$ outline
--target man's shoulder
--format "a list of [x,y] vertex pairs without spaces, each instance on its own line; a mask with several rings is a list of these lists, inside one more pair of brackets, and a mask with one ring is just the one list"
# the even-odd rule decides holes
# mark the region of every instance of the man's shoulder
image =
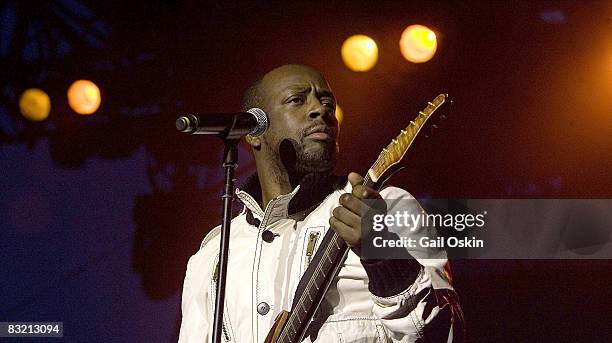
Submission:
[[[209,231],[204,237],[200,244],[199,249],[194,256],[204,254],[205,251],[214,250],[215,254],[218,250],[218,244],[214,243],[218,241],[221,231],[221,225],[218,225]],[[243,210],[242,212],[233,218],[232,217],[231,224],[236,227],[231,228],[237,229],[242,223],[245,219],[245,213]],[[232,230],[232,233],[235,234],[237,230]]]
[[221,225],[219,225],[215,227],[208,232],[203,239],[200,245],[199,250],[202,250],[206,244],[212,240],[216,237],[220,235],[221,229]]
[[212,258],[217,254],[218,248],[218,244],[215,244],[215,242],[211,242],[220,236],[220,231],[221,227],[220,225],[210,230],[205,236],[200,245],[197,251],[189,258],[188,267],[190,266],[194,267],[199,265],[204,262]]

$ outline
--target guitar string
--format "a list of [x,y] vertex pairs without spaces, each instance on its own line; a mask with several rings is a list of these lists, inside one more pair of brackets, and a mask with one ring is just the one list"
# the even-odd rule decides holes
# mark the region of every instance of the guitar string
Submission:
[[[321,261],[325,257],[332,261],[330,254],[333,250],[339,251],[343,249],[337,243],[339,235],[335,232],[334,232],[330,241],[330,243],[333,241],[338,249],[333,248],[331,244],[325,247]],[[312,275],[314,276],[310,279],[305,288],[306,292],[311,299],[312,303],[314,301],[310,295],[310,290],[312,289],[312,285],[317,277],[313,277],[317,275]],[[298,333],[294,326],[294,321],[293,311],[288,320],[295,334]],[[302,294],[296,305],[295,310],[304,305],[305,298]],[[279,338],[280,339],[287,338],[287,335],[283,329]],[[320,270],[324,277],[327,276],[321,269]],[[317,291],[321,289],[315,284]],[[298,317],[299,324],[302,324]],[[308,313],[305,307],[304,310]],[[315,266],[315,271],[317,270]],[[296,312],[296,316],[298,315]],[[330,263],[333,264],[333,262]]]
[[[330,244],[326,246],[321,258],[321,262],[326,256],[332,266],[335,263],[329,253],[333,252],[331,243],[333,242],[336,246],[335,251],[339,252],[343,250],[339,243],[339,236],[335,231],[330,240]],[[316,274],[312,276],[305,288],[306,293],[310,299],[311,305],[315,302],[310,295],[310,291],[313,283],[316,285],[315,280],[317,275]],[[296,305],[295,309],[303,308],[305,314],[309,313],[308,312],[304,305],[305,298],[302,292],[302,294]],[[288,319],[289,323],[295,334],[297,334],[297,331],[294,326],[294,316],[290,315]],[[315,272],[319,270],[324,277],[323,278],[329,277],[322,269],[317,269],[320,265],[315,266]],[[371,180],[369,175],[365,176],[363,184],[368,184]],[[285,339],[287,335],[283,329],[278,339]],[[299,318],[299,314],[296,313],[300,326],[302,323]],[[348,246],[345,245],[345,248],[348,249]],[[340,256],[334,256],[337,258]],[[317,292],[319,289],[317,286]]]
[[[315,282],[316,277],[312,277],[305,288],[305,290],[313,303],[314,302],[310,295],[310,291],[314,282],[316,286]],[[306,310],[303,306],[304,299],[303,293],[296,305],[296,309],[302,307]],[[294,323],[294,316],[290,316],[289,320],[291,327],[294,331],[295,334],[297,334],[297,330],[295,330]],[[331,260],[329,254],[331,245],[328,245],[323,252],[323,257],[327,256]],[[279,338],[286,338],[287,334],[286,336],[284,330]],[[337,233],[334,232],[331,240],[335,240]],[[298,320],[301,324],[303,323]],[[315,270],[316,272],[316,267]],[[315,276],[317,275],[312,275]]]

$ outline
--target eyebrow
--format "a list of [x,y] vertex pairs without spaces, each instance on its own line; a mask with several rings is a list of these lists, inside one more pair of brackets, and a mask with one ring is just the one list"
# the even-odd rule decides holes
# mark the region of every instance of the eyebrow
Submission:
[[[310,91],[311,87],[308,85],[304,86],[291,86],[287,87],[284,91],[296,91],[300,93],[304,93]],[[335,99],[335,97],[333,93],[329,90],[325,88],[324,89],[320,89],[317,93],[318,96],[323,96],[330,97],[334,99]]]
[[284,91],[290,91],[305,92],[309,91],[311,87],[309,86],[289,86],[285,88]]

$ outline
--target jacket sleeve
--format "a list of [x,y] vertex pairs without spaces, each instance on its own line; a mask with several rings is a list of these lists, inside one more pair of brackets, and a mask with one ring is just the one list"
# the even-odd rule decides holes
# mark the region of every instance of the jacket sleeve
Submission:
[[205,342],[209,340],[205,336],[207,331],[206,320],[198,307],[198,304],[195,298],[195,293],[191,284],[192,270],[192,258],[188,261],[186,275],[184,280],[181,306],[182,312],[182,318],[178,343],[199,342]]
[[[414,342],[418,341],[435,342],[460,342],[463,337],[463,316],[457,299],[457,295],[451,285],[451,279],[445,252],[439,249],[417,247],[415,250],[408,249],[408,253],[414,258],[407,259],[361,260],[369,280],[368,287],[374,304],[373,313],[382,323],[393,342]],[[416,200],[408,193],[398,188],[394,188],[381,192],[385,199],[399,199],[408,201],[393,202],[386,213],[392,213],[399,210],[411,213],[424,213]],[[418,240],[419,237],[436,235],[430,228],[419,227],[414,230],[406,231],[390,228],[401,235],[408,235]]]

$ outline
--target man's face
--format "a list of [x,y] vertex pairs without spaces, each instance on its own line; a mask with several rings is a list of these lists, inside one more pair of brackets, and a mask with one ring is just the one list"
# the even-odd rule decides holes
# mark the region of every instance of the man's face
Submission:
[[262,148],[269,150],[273,157],[279,159],[283,158],[283,163],[287,163],[285,154],[290,150],[295,149],[295,169],[299,172],[331,171],[336,163],[338,127],[338,123],[335,116],[335,98],[329,86],[323,77],[316,71],[309,68],[298,66],[285,66],[272,71],[264,77],[260,90],[263,100],[264,108],[270,119],[270,128],[262,137]]

